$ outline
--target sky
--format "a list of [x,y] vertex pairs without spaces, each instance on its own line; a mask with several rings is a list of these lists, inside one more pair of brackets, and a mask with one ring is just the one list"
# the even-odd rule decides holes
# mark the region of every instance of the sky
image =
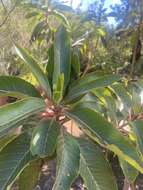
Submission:
[[[86,8],[88,5],[89,4],[95,1],[96,0],[73,0],[72,2],[74,3],[72,5],[74,9],[78,7],[78,6],[82,1],[83,5],[83,9],[87,9]],[[110,10],[110,6],[115,4],[119,4],[120,2],[120,0],[105,0],[105,7],[109,10]],[[115,22],[114,18],[110,17],[111,18],[108,18],[109,23],[114,24],[115,24]],[[70,4],[71,3],[71,0],[66,0],[64,1]]]
[[[83,6],[86,7],[87,7],[88,4],[94,2],[94,0],[73,0],[73,8],[75,8],[79,5],[81,1],[83,2]],[[111,4],[112,5],[113,5],[117,3],[120,3],[120,0],[106,0],[105,7],[109,8]],[[70,3],[72,1],[70,0],[65,0],[65,1]]]

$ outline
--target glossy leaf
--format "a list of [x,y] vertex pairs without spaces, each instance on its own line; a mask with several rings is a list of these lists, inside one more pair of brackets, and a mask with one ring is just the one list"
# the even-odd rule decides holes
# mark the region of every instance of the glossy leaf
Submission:
[[80,80],[82,81],[78,80],[78,81],[77,85],[76,83],[72,88],[71,87],[66,98],[67,101],[71,101],[76,98],[80,96],[81,95],[88,93],[89,91],[94,89],[108,86],[117,81],[120,79],[119,76],[115,75],[109,75],[105,76],[97,78],[97,76],[95,76],[95,80],[93,80],[93,76],[92,75],[89,79],[86,77],[85,76],[86,80],[82,79]]
[[58,79],[57,84],[54,85],[53,90],[53,101],[58,104],[60,103],[60,102],[63,98],[64,83],[64,76],[65,75],[61,74]]
[[20,173],[25,165],[32,159],[29,146],[30,146],[30,139],[28,135],[24,134],[21,135],[15,139],[4,148],[0,153],[0,189],[2,190],[6,190],[9,185],[11,185],[16,178]]
[[6,132],[12,128],[17,127],[16,123],[17,124],[30,116],[31,116],[45,110],[45,105],[44,100],[43,100],[39,98],[27,98],[22,100],[21,100],[14,103],[5,105],[5,106],[0,107],[0,134],[4,134],[2,133]]
[[41,157],[45,157],[49,156],[49,157],[53,155],[56,149],[58,134],[59,136],[59,131],[60,127],[59,123],[58,123],[54,120],[42,120],[35,129],[33,133],[33,135],[31,145],[31,151],[33,155],[37,155]]
[[121,100],[124,104],[125,105],[128,107],[131,107],[132,103],[131,101],[131,97],[127,91],[127,89],[125,89],[125,87],[121,84],[114,84],[116,85],[112,85],[111,89],[112,88],[116,94]]
[[15,48],[18,55],[29,67],[31,70],[33,74],[43,89],[44,91],[45,89],[45,91],[50,98],[51,96],[51,91],[48,79],[47,77],[41,69],[37,62],[26,50],[22,48],[17,45],[16,44]]
[[22,97],[27,96],[36,97],[40,97],[40,94],[39,93],[33,85],[20,78],[11,76],[0,76],[0,96],[2,95],[3,97],[3,95],[15,97]]
[[75,120],[88,136],[103,146],[112,151],[123,159],[125,160],[137,169],[142,173],[143,173],[143,165],[142,160],[135,146],[131,143],[127,137],[125,137],[103,117],[98,113],[97,112],[83,106],[82,108],[80,105],[80,110],[76,105],[70,112],[66,113],[70,118]]
[[84,183],[88,190],[94,189],[99,190],[117,190],[117,186],[116,181],[111,168],[107,160],[106,160],[102,151],[97,144],[95,144],[84,139],[80,140],[79,139],[80,149],[80,168],[79,172],[84,181]]
[[77,143],[73,138],[73,137],[68,134],[61,132],[61,133],[58,139],[57,156],[57,162],[58,166],[57,169],[57,173],[55,182],[54,186],[52,190],[69,190],[72,183],[77,176],[78,175],[79,165],[80,153],[79,148]]
[[40,160],[35,160],[31,162],[24,168],[24,169],[20,175],[19,178],[18,182],[19,186],[19,189],[22,190],[33,190],[36,185],[38,181],[39,176],[41,168],[40,164],[41,164]]
[[57,31],[55,35],[54,48],[54,68],[53,79],[53,83],[54,85],[57,84],[58,78],[61,74],[64,74],[64,89],[66,88],[68,83],[70,79],[71,65],[71,44],[70,40],[69,35],[65,27],[64,26],[60,26]]

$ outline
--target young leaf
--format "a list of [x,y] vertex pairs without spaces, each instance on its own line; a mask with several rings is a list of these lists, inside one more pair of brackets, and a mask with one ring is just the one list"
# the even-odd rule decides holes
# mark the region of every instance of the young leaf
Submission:
[[79,139],[80,151],[80,168],[79,172],[84,181],[84,183],[88,190],[94,189],[103,190],[117,190],[117,185],[111,168],[108,162],[105,158],[104,155],[98,145],[84,139],[80,140]]
[[48,62],[46,68],[46,70],[48,74],[47,74],[49,82],[51,86],[52,89],[52,81],[53,77],[54,63],[54,46],[53,45],[49,48],[48,53]]
[[32,72],[35,77],[43,89],[44,91],[45,89],[45,91],[50,98],[51,96],[51,90],[47,76],[46,76],[39,66],[37,62],[26,50],[22,48],[17,45],[15,45],[15,48],[17,53],[22,60],[28,65]]
[[28,96],[35,97],[40,97],[40,94],[39,93],[33,85],[20,78],[11,76],[0,76],[0,95],[4,96],[5,94],[5,96],[20,97]]
[[35,160],[31,162],[30,162],[22,172],[19,177],[18,183],[19,185],[19,189],[22,190],[33,190],[38,180],[39,175],[41,168],[40,164],[41,164],[40,160]]
[[83,107],[78,108],[78,106],[76,106],[68,113],[66,113],[70,118],[75,120],[88,136],[98,143],[110,150],[112,151],[130,164],[137,169],[142,173],[143,173],[143,163],[138,151],[135,146],[131,143],[127,137],[125,137],[103,117],[98,113],[97,112],[83,106]]
[[33,155],[39,155],[37,156],[43,157],[52,156],[54,153],[56,149],[58,134],[59,136],[59,131],[60,127],[58,123],[54,120],[42,120],[38,125],[38,127],[34,129],[31,145],[31,151]]
[[64,89],[66,88],[68,83],[70,79],[71,65],[71,44],[70,40],[69,35],[65,27],[64,26],[60,26],[55,35],[54,50],[54,67],[53,80],[53,84],[57,84],[58,79],[61,74],[63,73],[64,75]]
[[11,104],[8,104],[4,106],[0,107],[0,135],[1,135],[5,132],[6,132],[12,128],[17,127],[16,123],[17,124],[21,121],[22,121],[30,116],[31,116],[45,110],[45,104],[44,100],[43,100],[39,98],[27,98],[22,100],[21,100]]
[[32,158],[30,151],[30,139],[28,135],[27,134],[23,134],[21,135],[8,144],[7,145],[0,153],[0,189],[2,190],[6,190],[8,186],[12,184],[23,168]]
[[80,153],[79,149],[78,144],[73,138],[73,137],[68,134],[61,132],[61,133],[58,139],[57,155],[58,163],[56,180],[54,186],[52,190],[69,190],[72,183],[77,176],[78,174],[79,167]]
[[82,78],[80,83],[80,81],[79,79],[77,84],[76,84],[71,88],[70,89],[66,98],[66,101],[71,101],[76,98],[89,92],[89,91],[94,89],[108,86],[117,81],[120,80],[119,76],[115,75],[110,75],[104,76],[97,78],[96,74],[95,76],[95,80],[93,80],[93,76],[88,76],[91,78],[86,77],[86,81]]
[[53,87],[53,101],[58,104],[59,104],[63,97],[64,82],[64,76],[65,75],[61,74],[58,79],[57,84],[56,83]]

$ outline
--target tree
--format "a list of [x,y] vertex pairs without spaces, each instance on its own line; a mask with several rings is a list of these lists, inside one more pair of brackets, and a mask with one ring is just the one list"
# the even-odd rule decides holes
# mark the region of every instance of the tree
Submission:
[[[134,187],[134,183],[139,173],[143,173],[142,152],[143,149],[142,144],[142,101],[139,95],[142,91],[142,79],[136,78],[136,79],[123,75],[115,74],[114,70],[107,71],[106,69],[98,70],[94,67],[88,69],[82,65],[86,55],[93,55],[93,51],[89,52],[89,39],[94,39],[98,33],[92,34],[96,31],[101,32],[99,26],[96,28],[95,23],[85,22],[82,28],[75,26],[74,28],[74,23],[82,22],[77,15],[76,22],[71,23],[65,15],[53,8],[50,10],[46,10],[42,7],[34,8],[30,8],[27,17],[38,20],[33,30],[30,42],[37,47],[35,52],[32,48],[29,51],[16,43],[14,46],[20,61],[25,64],[39,83],[38,87],[17,76],[0,76],[0,93],[1,97],[15,97],[14,102],[1,107],[0,108],[0,188],[4,190],[10,187],[17,179],[20,189],[32,190],[37,181],[43,161],[49,161],[56,158],[57,162],[56,177],[53,190],[69,190],[75,179],[80,175],[82,178],[87,189],[113,190],[117,190],[117,183],[113,172],[109,163],[109,158],[112,154],[117,156],[128,186]],[[75,122],[81,133],[80,137],[75,137],[71,130],[67,130],[66,123],[69,121]],[[93,31],[89,34],[85,35],[86,30],[89,26],[93,26]],[[115,47],[116,37],[110,46]],[[41,55],[43,62],[39,61],[39,55]],[[101,43],[97,50],[101,51]],[[89,56],[88,63],[92,65]],[[110,51],[106,47],[109,56]],[[43,50],[37,55],[37,51]],[[44,59],[46,54],[46,61]]]

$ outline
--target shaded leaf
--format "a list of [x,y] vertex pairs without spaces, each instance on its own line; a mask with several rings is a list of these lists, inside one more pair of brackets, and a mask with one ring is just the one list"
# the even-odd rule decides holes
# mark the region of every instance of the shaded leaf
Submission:
[[33,85],[20,78],[11,76],[0,76],[0,97],[2,93],[2,97],[4,95],[9,96],[20,97],[29,96],[36,97],[40,97],[40,94],[39,93]]
[[139,173],[138,170],[137,170],[125,161],[123,159],[119,159],[120,163],[120,165],[124,174],[125,178],[131,183],[134,183]]
[[137,120],[135,121],[134,121],[131,123],[133,131],[135,135],[137,144],[139,149],[143,156],[143,121],[141,120]]
[[52,89],[52,80],[53,76],[54,64],[54,46],[53,45],[49,48],[48,53],[48,62],[46,68],[47,74],[48,72],[48,78]]
[[73,52],[71,60],[72,67],[74,70],[77,76],[81,75],[80,74],[80,62],[79,57],[77,53]]
[[68,134],[61,132],[61,133],[58,139],[57,156],[58,161],[57,159],[58,164],[56,180],[54,186],[52,190],[69,190],[72,183],[77,176],[78,174],[79,165],[80,153],[79,148],[77,143],[73,138],[73,137]]
[[12,134],[13,135],[8,134],[8,135],[1,138],[0,139],[0,151],[9,143],[16,138],[16,135]]
[[16,178],[20,173],[23,168],[32,158],[29,147],[30,145],[30,139],[28,135],[27,134],[23,134],[21,135],[15,139],[4,148],[0,153],[0,189],[2,190],[6,190],[8,186],[12,184]]
[[19,181],[19,189],[22,190],[33,190],[35,186],[38,181],[38,179],[41,168],[40,164],[41,164],[40,160],[34,160],[34,161],[29,163],[24,169],[20,175],[19,178],[18,183]]
[[42,120],[38,125],[36,129],[34,130],[31,145],[31,151],[33,155],[37,155],[41,157],[43,157],[52,156],[54,153],[56,149],[58,134],[59,136],[59,131],[60,125],[54,120]]
[[95,144],[84,139],[80,140],[79,139],[80,149],[80,171],[79,169],[80,174],[84,181],[84,183],[88,190],[94,189],[99,190],[117,190],[117,185],[111,168],[108,162],[105,158],[104,155],[98,145]]

